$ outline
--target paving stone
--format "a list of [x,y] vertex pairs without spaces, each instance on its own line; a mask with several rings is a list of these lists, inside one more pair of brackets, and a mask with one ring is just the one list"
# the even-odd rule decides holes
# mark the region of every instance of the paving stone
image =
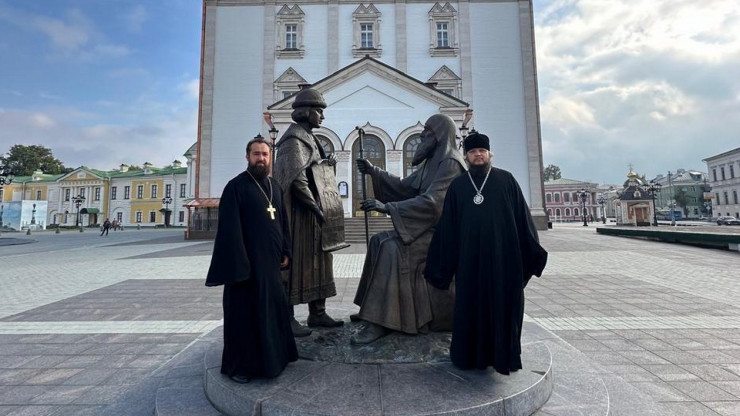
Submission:
[[684,369],[674,364],[660,364],[656,365],[642,365],[643,368],[659,377],[662,381],[696,381],[701,380],[699,377]]
[[703,404],[698,402],[669,402],[662,405],[670,411],[671,411],[673,415],[678,416],[716,416],[720,414]]
[[740,376],[733,372],[728,371],[720,366],[712,364],[682,364],[679,366],[696,375],[703,380],[710,381],[729,381],[740,380]]
[[676,381],[674,382],[667,382],[672,386],[686,395],[698,401],[712,401],[733,400],[737,400],[737,397],[708,382],[702,381]]
[[68,404],[79,398],[81,395],[89,390],[92,386],[49,386],[45,388],[43,393],[35,397],[31,401],[32,404],[50,404],[59,405]]

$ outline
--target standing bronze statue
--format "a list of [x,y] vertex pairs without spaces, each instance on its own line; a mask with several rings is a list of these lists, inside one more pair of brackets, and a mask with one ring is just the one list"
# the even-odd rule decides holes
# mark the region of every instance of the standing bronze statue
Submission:
[[312,332],[298,323],[294,316],[293,305],[308,303],[309,315],[307,322],[309,327],[333,327],[343,325],[342,321],[335,320],[326,313],[325,306],[326,298],[337,295],[333,274],[332,252],[347,246],[344,240],[344,218],[342,204],[337,188],[334,169],[336,162],[334,155],[327,155],[317,139],[312,133],[312,129],[318,128],[324,119],[323,112],[326,104],[321,94],[313,89],[307,88],[300,91],[294,100],[292,117],[294,121],[276,145],[277,149],[274,174],[284,193],[283,198],[289,218],[293,250],[292,267],[282,273],[291,307],[291,324],[295,336],[307,336]]
[[403,180],[371,165],[369,161],[362,159],[357,160],[359,172],[371,175],[375,199],[363,201],[361,207],[366,211],[375,211],[390,214],[395,230],[375,234],[370,241],[359,285],[354,301],[360,308],[359,313],[351,318],[367,321],[367,326],[350,340],[357,345],[370,343],[394,330],[410,334],[415,334],[429,330],[450,330],[454,303],[454,292],[441,291],[427,284],[422,275],[430,242],[437,222],[440,217],[447,190],[451,181],[465,171],[463,158],[455,146],[456,125],[452,119],[445,115],[437,114],[428,119],[420,136],[421,140],[411,164],[421,167]]

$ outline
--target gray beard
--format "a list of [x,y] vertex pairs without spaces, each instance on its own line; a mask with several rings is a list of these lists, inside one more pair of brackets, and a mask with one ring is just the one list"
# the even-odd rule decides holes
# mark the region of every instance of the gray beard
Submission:
[[491,165],[490,160],[489,162],[483,165],[470,165],[469,167],[469,171],[472,176],[482,177],[486,175],[491,167]]
[[253,165],[255,166],[250,165],[247,169],[255,178],[256,179],[262,179],[268,175],[269,171],[268,167],[265,165]]

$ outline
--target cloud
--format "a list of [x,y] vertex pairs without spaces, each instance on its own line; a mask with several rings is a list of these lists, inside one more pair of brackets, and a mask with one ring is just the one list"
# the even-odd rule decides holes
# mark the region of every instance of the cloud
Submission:
[[51,47],[50,57],[56,59],[71,59],[89,61],[108,58],[118,58],[126,56],[133,52],[128,46],[111,43],[102,31],[79,9],[68,9],[60,16],[52,16],[36,13],[32,13],[22,9],[11,7],[3,4],[0,8],[0,21],[3,21],[20,29],[42,34],[49,40]]
[[735,74],[740,66],[740,11],[735,0],[706,0],[700,3],[686,0],[655,0],[648,2],[585,0],[534,1],[544,161],[561,166],[564,177],[622,183],[631,161],[637,170],[649,176],[678,168],[707,169],[702,159],[737,147],[737,132],[740,127],[740,81]]
[[189,81],[185,83],[180,85],[180,89],[184,91],[187,95],[189,97],[196,100],[200,99],[200,80],[196,78]]
[[142,5],[137,5],[122,16],[127,26],[127,30],[133,33],[141,33],[144,23],[149,19],[149,15],[144,6]]

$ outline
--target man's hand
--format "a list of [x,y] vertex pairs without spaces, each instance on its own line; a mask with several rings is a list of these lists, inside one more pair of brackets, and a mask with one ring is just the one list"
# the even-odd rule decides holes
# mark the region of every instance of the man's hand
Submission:
[[283,256],[282,261],[280,265],[281,270],[282,269],[286,269],[288,267],[289,263],[289,257],[285,256]]
[[365,200],[361,202],[361,208],[365,211],[376,211],[382,213],[387,213],[389,212],[385,204],[375,199]]
[[334,153],[330,153],[327,157],[327,162],[328,166],[333,167],[337,165],[337,159],[335,154]]
[[358,169],[362,174],[372,174],[373,170],[373,166],[367,159],[363,159],[358,158],[356,161]]

